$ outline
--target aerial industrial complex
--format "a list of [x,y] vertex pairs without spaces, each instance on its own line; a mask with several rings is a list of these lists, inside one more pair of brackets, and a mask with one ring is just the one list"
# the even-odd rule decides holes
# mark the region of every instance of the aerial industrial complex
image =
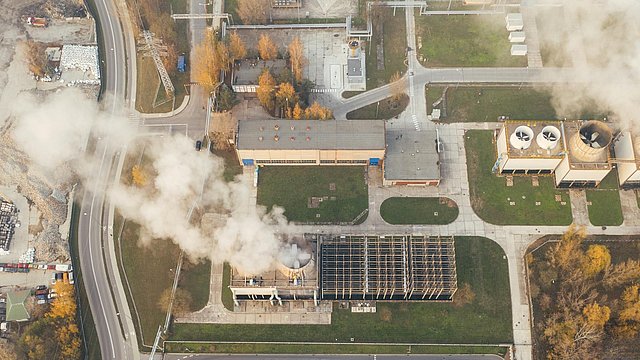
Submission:
[[[90,9],[71,0],[43,0],[16,5],[17,0],[0,0],[0,60],[2,71],[0,90],[0,154],[0,338],[19,358],[103,359],[179,358],[211,353],[313,358],[323,354],[393,354],[415,356],[432,352],[448,357],[486,355],[512,360],[570,360],[636,358],[640,355],[640,277],[640,134],[629,115],[640,75],[626,52],[605,52],[595,46],[610,40],[613,49],[637,46],[639,5],[624,0],[614,6],[598,0],[559,1],[480,0],[476,1],[258,0],[164,2],[140,0],[90,2]],[[86,106],[93,121],[109,120],[109,126],[96,126],[95,136],[74,136],[80,126],[51,126],[61,132],[47,149],[56,158],[62,145],[88,151],[48,171],[37,164],[33,144],[22,144],[18,135],[34,116],[56,112],[56,121],[85,119],[76,88],[100,98],[100,107]],[[14,109],[22,100],[34,109]]]

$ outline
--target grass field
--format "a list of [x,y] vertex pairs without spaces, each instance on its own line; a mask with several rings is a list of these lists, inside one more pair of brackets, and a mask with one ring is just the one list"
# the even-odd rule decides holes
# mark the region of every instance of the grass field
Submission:
[[[321,223],[351,222],[368,207],[368,191],[365,179],[366,173],[366,167],[362,166],[267,166],[260,169],[259,177],[257,202],[271,209],[275,204],[285,208],[285,216],[291,221]],[[323,199],[312,204],[312,197],[318,200]],[[359,220],[365,220],[366,216]]]
[[165,342],[165,349],[170,352],[223,353],[280,354],[398,354],[495,354],[503,357],[508,348],[493,346],[434,346],[422,345],[418,346],[394,345],[325,344],[327,345],[313,344],[295,345],[273,344],[227,344],[183,343]]
[[[513,119],[524,119],[531,120],[556,118],[556,112],[551,103],[551,94],[545,90],[526,87],[522,88],[514,87],[452,87],[447,88],[446,95],[446,118],[440,118],[444,122],[496,122],[500,116],[508,116]],[[433,109],[433,104],[441,98],[445,87],[439,86],[427,86],[426,91],[427,112],[431,113]],[[438,106],[442,110],[442,105]]]
[[[175,270],[180,252],[179,247],[169,240],[154,239],[149,245],[143,246],[139,244],[141,229],[140,225],[125,220],[117,213],[114,222],[114,239],[119,263],[123,266],[120,270],[127,297],[142,349],[151,346],[156,332],[159,325],[164,323],[166,314],[158,305],[158,300],[164,290],[172,286]],[[192,297],[191,310],[198,310],[206,305],[209,291],[210,264],[207,260],[193,265],[185,259],[179,282],[180,287],[188,291]],[[139,162],[140,152],[132,152],[127,155],[121,178],[122,183],[127,184],[131,182],[131,168]],[[143,155],[139,164],[145,173],[149,173],[150,159]],[[127,279],[123,275],[123,271],[127,273]],[[130,293],[127,286],[127,280],[130,287]],[[135,307],[132,305],[135,299]]]
[[[405,302],[377,303],[377,313],[352,313],[347,309],[339,309],[335,305],[331,325],[241,325],[211,324],[174,324],[171,340],[192,341],[196,340],[237,341],[290,341],[341,342],[369,342],[466,343],[484,343],[491,344],[512,342],[510,293],[508,277],[507,261],[501,248],[494,242],[486,238],[472,237],[456,237],[456,253],[458,284],[469,283],[476,296],[472,303],[457,307],[450,303]],[[243,346],[233,351],[245,352],[252,350]],[[366,352],[367,348],[361,348],[358,352]]]
[[590,189],[586,190],[587,202],[589,215],[589,219],[592,225],[597,226],[617,226],[623,224],[623,218],[618,183],[617,172],[614,168],[603,180],[597,189]]
[[526,57],[518,57],[509,55],[511,45],[508,39],[508,33],[504,27],[504,16],[485,15],[487,16],[416,16],[417,51],[419,59],[424,66],[433,67],[489,66],[498,67],[522,67],[527,65]]
[[[382,7],[379,10],[381,17],[381,21],[373,21],[373,35],[371,41],[363,50],[366,51],[366,65],[367,87],[368,90],[387,84],[392,76],[397,72],[402,75],[406,70],[405,59],[406,61],[406,35],[405,14],[404,10],[398,9],[394,17],[392,8]],[[384,64],[384,70],[377,70],[377,55],[376,48],[380,41],[379,30],[383,30]]]
[[[552,176],[539,176],[539,186],[534,187],[530,176],[513,176],[513,186],[506,186],[506,178],[497,176],[491,171],[496,159],[495,145],[493,141],[493,132],[484,130],[470,130],[465,133],[465,144],[471,200],[471,204],[476,214],[483,220],[496,225],[569,225],[572,221],[570,200],[568,192],[555,189]],[[557,196],[561,197],[559,201],[555,201]]]
[[[145,113],[159,113],[170,112],[174,104],[173,100],[158,106],[154,107],[154,104],[159,103],[166,99],[166,95],[161,83],[158,73],[151,57],[138,55],[137,56],[137,78],[136,101],[136,110]],[[177,39],[176,52],[179,54],[187,54],[187,60],[189,60],[190,46],[189,21],[178,21],[174,23]],[[189,65],[187,71],[183,73],[176,72],[170,76],[175,90],[175,108],[181,105],[186,94],[185,84],[190,82]],[[182,13],[187,12],[187,0],[170,0],[170,8],[176,13]],[[160,91],[157,91],[160,84]]]
[[225,263],[223,270],[223,277],[222,282],[223,286],[222,293],[222,302],[225,308],[232,311],[234,310],[233,296],[232,292],[228,286],[230,283],[231,269],[229,264]]
[[223,159],[225,167],[223,173],[223,177],[225,181],[229,182],[233,180],[236,176],[242,173],[242,168],[240,165],[235,151],[230,151],[212,150],[211,153]]
[[382,217],[387,223],[394,224],[447,224],[453,222],[458,217],[459,211],[457,204],[453,200],[442,197],[395,197],[386,199],[380,206],[380,213]]
[[409,97],[403,93],[399,100],[395,101],[392,96],[381,101],[366,106],[350,112],[346,114],[347,119],[353,120],[366,119],[383,119],[385,120],[393,118],[403,112],[406,108],[409,102]]

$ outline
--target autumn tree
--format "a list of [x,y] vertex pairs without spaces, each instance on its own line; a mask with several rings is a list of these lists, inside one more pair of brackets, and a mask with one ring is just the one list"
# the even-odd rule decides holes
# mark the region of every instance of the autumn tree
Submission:
[[473,302],[476,296],[471,287],[469,283],[463,283],[458,289],[454,295],[453,302],[454,307],[461,307],[465,305]]
[[269,0],[238,0],[237,6],[237,10],[238,15],[244,24],[266,24],[268,17],[268,12],[270,8]]
[[584,273],[588,276],[594,276],[606,269],[610,266],[611,260],[611,256],[608,249],[603,245],[590,245],[587,250],[584,259],[582,263],[582,269]]
[[609,268],[606,272],[603,279],[604,285],[609,288],[611,288],[631,283],[640,281],[640,261],[631,259],[613,266],[609,266]]
[[71,318],[75,316],[76,308],[73,285],[62,281],[57,281],[52,287],[57,296],[52,303],[49,311],[46,316],[53,318]]
[[229,50],[231,57],[235,60],[237,60],[245,58],[247,54],[247,51],[244,43],[235,30],[230,34],[229,41]]
[[265,69],[258,79],[258,87],[256,91],[256,94],[260,102],[264,108],[271,112],[274,108],[274,91],[276,83],[275,80],[268,69]]
[[586,236],[584,228],[571,225],[562,236],[559,242],[554,245],[547,253],[547,257],[551,266],[560,270],[567,270],[570,268],[580,264],[583,252],[581,248],[582,243]]
[[325,107],[321,106],[318,102],[314,101],[311,106],[305,109],[305,118],[308,119],[324,120],[332,118],[332,114],[331,110]]
[[299,37],[296,36],[291,42],[288,47],[290,66],[291,64],[291,70],[295,79],[298,83],[302,82],[303,78],[303,71],[304,67],[307,63],[307,60],[304,55],[304,50],[303,45]]
[[277,47],[268,35],[263,32],[260,36],[258,43],[258,51],[261,59],[266,60],[272,60],[276,58],[278,53]]
[[198,83],[204,90],[205,95],[207,95],[214,90],[220,80],[220,71],[226,67],[227,60],[220,59],[220,53],[217,40],[212,32],[210,31],[205,34],[203,41],[195,48],[195,59],[193,65],[194,75],[194,81]]
[[640,328],[640,286],[636,284],[626,287],[621,296],[621,308],[618,317],[620,327],[626,328],[624,332],[625,332],[627,336],[633,336],[637,335]]
[[131,172],[132,178],[133,183],[137,186],[143,186],[147,183],[147,178],[145,174],[139,165],[134,165],[132,168]]
[[[189,312],[191,308],[192,298],[190,293],[186,290],[181,288],[177,288],[174,295],[171,314],[178,317],[182,316]],[[165,312],[167,311],[171,300],[172,288],[168,288],[163,291],[158,301],[158,305],[161,310]]]
[[406,85],[401,76],[399,72],[395,72],[391,77],[390,80],[391,92],[393,101],[399,101],[404,93],[405,89],[405,85]]
[[299,103],[296,103],[293,109],[292,114],[292,118],[296,120],[301,120],[304,114],[304,113]]
[[275,95],[278,106],[282,106],[285,107],[286,115],[287,118],[292,118],[292,114],[293,108],[292,104],[298,104],[298,98],[294,88],[292,84],[288,83],[281,83],[278,87]]

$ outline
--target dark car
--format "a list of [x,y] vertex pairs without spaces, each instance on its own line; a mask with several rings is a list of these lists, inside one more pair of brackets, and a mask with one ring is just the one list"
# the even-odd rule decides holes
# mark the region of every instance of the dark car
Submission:
[[199,151],[201,150],[202,146],[202,141],[198,140],[197,139],[195,146],[196,150]]

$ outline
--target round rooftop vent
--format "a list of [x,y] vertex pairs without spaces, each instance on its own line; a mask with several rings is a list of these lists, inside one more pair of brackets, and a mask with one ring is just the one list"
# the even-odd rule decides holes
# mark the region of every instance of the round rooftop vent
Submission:
[[290,269],[296,270],[302,268],[306,265],[311,261],[311,254],[308,250],[300,248],[297,243],[293,243],[288,245],[283,248],[279,256],[280,262],[285,266]]
[[533,139],[534,134],[532,129],[530,127],[522,125],[517,127],[510,137],[510,142],[513,147],[517,149],[524,150],[529,148]]
[[540,133],[536,136],[536,141],[539,147],[545,150],[551,150],[555,148],[560,140],[561,134],[560,130],[554,126],[545,126]]

